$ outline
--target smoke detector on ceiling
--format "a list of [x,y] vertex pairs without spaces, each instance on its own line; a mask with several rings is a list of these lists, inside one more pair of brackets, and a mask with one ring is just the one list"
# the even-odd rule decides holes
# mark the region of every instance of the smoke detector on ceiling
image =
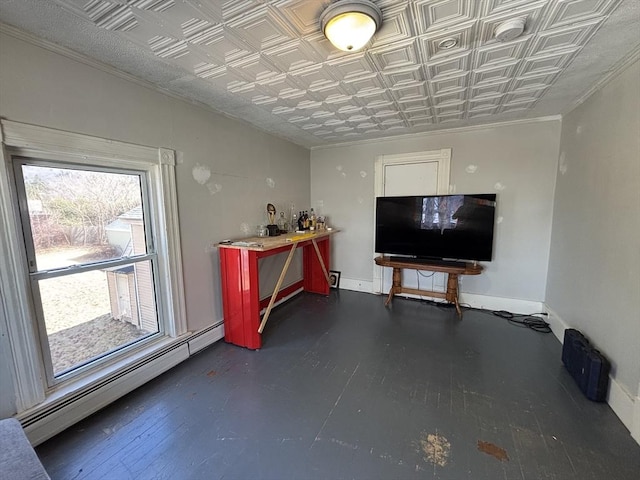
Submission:
[[526,23],[526,18],[517,18],[508,20],[500,24],[496,27],[494,35],[497,41],[503,42],[510,41],[520,36],[524,31]]

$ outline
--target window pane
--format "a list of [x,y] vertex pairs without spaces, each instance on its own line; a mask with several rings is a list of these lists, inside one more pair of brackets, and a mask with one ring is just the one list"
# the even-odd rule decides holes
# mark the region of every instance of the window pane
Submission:
[[142,207],[142,195],[139,175],[133,174],[111,173],[64,168],[23,165],[22,170],[38,271],[146,253],[146,247]]
[[46,329],[55,376],[114,350],[146,337],[159,331],[155,305],[151,265],[149,260],[104,270],[99,270],[40,280],[39,285]]

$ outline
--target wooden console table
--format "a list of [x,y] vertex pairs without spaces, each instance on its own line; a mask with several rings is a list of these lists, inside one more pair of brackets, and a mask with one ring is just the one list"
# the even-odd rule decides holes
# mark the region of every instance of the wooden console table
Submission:
[[[467,263],[462,263],[459,265],[444,265],[436,263],[431,263],[427,260],[418,262],[409,260],[405,261],[401,261],[396,258],[392,259],[387,256],[380,256],[375,258],[375,263],[380,266],[393,268],[393,282],[386,301],[385,306],[391,302],[395,294],[403,293],[407,293],[444,299],[448,302],[455,304],[456,310],[459,316],[463,316],[462,315],[458,299],[458,275],[477,275],[482,272],[483,267],[477,264]],[[404,287],[402,285],[402,269],[425,270],[435,272],[443,272],[448,274],[446,292],[430,291]]]
[[[329,283],[330,237],[336,230],[300,234],[295,233],[273,237],[250,237],[231,242],[218,244],[221,266],[221,277],[225,334],[226,342],[252,349],[259,349],[262,344],[261,335],[275,302],[301,288],[306,291],[325,295],[329,294]],[[289,253],[273,292],[269,298],[260,300],[258,272],[258,259],[284,252]],[[303,247],[303,280],[280,290],[295,251],[299,247]],[[261,322],[260,309],[267,307]]]

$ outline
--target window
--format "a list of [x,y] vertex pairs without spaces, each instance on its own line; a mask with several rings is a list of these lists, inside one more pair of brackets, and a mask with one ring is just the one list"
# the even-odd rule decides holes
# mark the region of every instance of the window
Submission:
[[0,273],[3,296],[0,300],[0,319],[8,329],[14,366],[19,412],[43,401],[52,389],[84,379],[100,379],[100,372],[126,361],[129,355],[144,352],[162,351],[169,340],[186,332],[186,324],[179,240],[173,151],[118,142],[2,120],[2,147],[0,161],[0,219],[7,228],[0,232],[0,262],[7,266]]
[[156,309],[154,277],[157,273],[157,256],[148,220],[148,187],[145,172],[106,169],[97,165],[78,165],[14,157],[13,163],[28,267],[31,290],[48,381],[50,385],[94,363],[130,346],[163,332]]

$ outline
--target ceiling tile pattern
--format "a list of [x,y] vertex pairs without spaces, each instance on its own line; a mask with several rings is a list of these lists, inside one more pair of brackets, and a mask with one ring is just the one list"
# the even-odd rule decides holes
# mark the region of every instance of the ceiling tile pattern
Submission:
[[[268,117],[281,133],[300,144],[308,146],[418,132],[457,125],[548,114],[548,110],[535,108],[548,95],[579,53],[623,0],[377,0],[385,22],[368,46],[358,53],[338,52],[319,31],[318,18],[330,0],[54,0],[64,15],[72,15],[78,28],[89,25],[118,37],[134,48],[183,73],[180,93],[188,95],[185,80],[209,87],[212,97],[224,97],[230,113],[255,124],[253,117],[263,119],[258,126],[269,131]],[[524,35],[503,44],[494,39],[495,28],[506,20],[526,18]],[[441,46],[444,39],[456,44],[449,48]],[[154,82],[135,70],[128,72]],[[225,110],[213,100],[212,107]]]

